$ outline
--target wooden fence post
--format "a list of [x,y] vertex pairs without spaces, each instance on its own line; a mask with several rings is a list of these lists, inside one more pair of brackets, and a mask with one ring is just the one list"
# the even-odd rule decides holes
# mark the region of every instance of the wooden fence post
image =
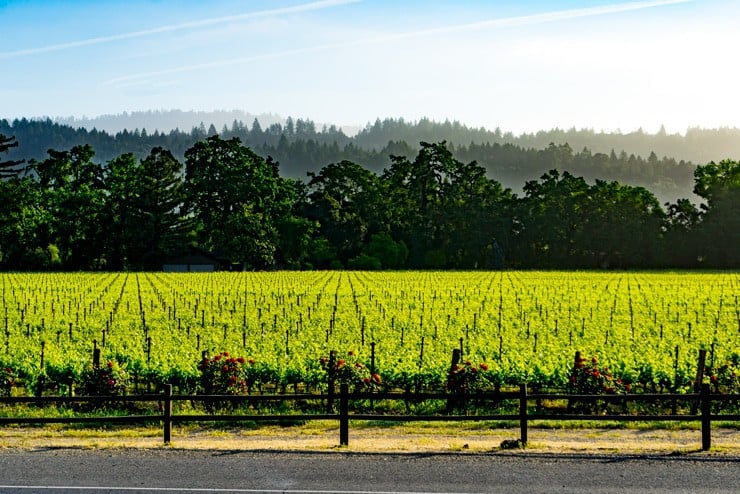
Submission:
[[527,397],[527,384],[523,382],[520,386],[519,406],[520,428],[520,439],[522,446],[526,446],[528,439],[527,409],[528,398]]
[[702,451],[708,451],[711,447],[711,407],[710,384],[701,384],[701,418],[702,440]]
[[172,384],[166,384],[164,391],[164,409],[163,413],[164,433],[164,440],[165,446],[171,442],[172,416]]
[[348,383],[342,382],[340,385],[340,403],[339,407],[340,433],[340,446],[348,446],[349,426],[349,388]]

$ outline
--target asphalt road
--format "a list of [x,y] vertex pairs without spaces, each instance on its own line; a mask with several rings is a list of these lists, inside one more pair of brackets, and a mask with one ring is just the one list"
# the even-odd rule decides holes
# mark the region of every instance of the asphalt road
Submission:
[[319,493],[527,493],[740,493],[740,457],[696,455],[660,456],[543,454],[520,453],[460,454],[423,453],[419,454],[379,454],[336,452],[320,453],[169,450],[100,450],[66,449],[24,450],[0,449],[0,493],[72,493],[107,492],[116,494],[185,492],[200,493],[224,492]]

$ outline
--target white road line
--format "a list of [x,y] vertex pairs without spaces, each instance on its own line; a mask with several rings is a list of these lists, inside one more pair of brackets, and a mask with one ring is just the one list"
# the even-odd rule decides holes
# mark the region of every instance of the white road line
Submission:
[[118,491],[171,492],[208,493],[216,492],[223,493],[242,493],[289,494],[472,494],[470,493],[458,493],[415,491],[353,491],[331,490],[298,490],[276,489],[254,489],[212,488],[188,488],[166,487],[121,487],[99,486],[64,486],[22,485],[0,485],[0,490],[10,489],[27,490],[35,490],[58,491],[64,490],[79,491],[101,491],[114,492]]

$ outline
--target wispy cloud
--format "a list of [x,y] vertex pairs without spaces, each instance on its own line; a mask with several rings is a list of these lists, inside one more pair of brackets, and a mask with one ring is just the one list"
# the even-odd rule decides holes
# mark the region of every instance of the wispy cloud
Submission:
[[0,52],[0,59],[6,59],[66,50],[76,48],[144,37],[160,34],[194,29],[222,24],[275,16],[295,14],[324,9],[357,2],[361,0],[320,0],[312,2],[286,7],[212,18],[130,32],[75,41],[13,51]]
[[690,2],[694,0],[653,0],[613,4],[593,7],[563,10],[522,16],[494,19],[472,23],[434,28],[403,33],[392,36],[393,39],[462,32],[468,32],[482,30],[540,24],[586,17],[614,14],[625,12]]
[[586,17],[607,15],[690,2],[694,0],[650,0],[606,5],[595,7],[572,9],[520,16],[492,19],[483,21],[390,34],[354,40],[343,40],[338,42],[282,51],[184,66],[163,70],[129,75],[109,80],[107,84],[123,87],[143,84],[156,77],[205,69],[249,63],[341,48],[380,43],[403,39],[437,35],[506,28],[555,22]]

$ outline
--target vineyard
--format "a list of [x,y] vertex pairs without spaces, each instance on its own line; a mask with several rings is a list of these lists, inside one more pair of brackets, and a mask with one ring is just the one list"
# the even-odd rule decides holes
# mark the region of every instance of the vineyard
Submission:
[[41,274],[1,273],[3,332],[0,336],[0,364],[6,384],[13,380],[23,382],[28,394],[41,382],[46,393],[71,394],[91,365],[94,348],[111,371],[125,372],[135,381],[156,388],[168,382],[183,392],[197,391],[204,355],[238,357],[249,376],[245,391],[319,389],[326,386],[326,358],[333,349],[377,375],[377,383],[388,389],[439,389],[448,384],[451,354],[458,349],[468,370],[485,369],[486,383],[492,387],[511,386],[526,382],[536,388],[565,388],[569,383],[576,351],[591,361],[592,357],[622,385],[635,391],[690,391],[696,378],[698,350],[706,349],[707,380],[715,386],[737,391],[740,366],[740,276],[736,273],[434,272],[379,273],[326,271],[308,272]]

